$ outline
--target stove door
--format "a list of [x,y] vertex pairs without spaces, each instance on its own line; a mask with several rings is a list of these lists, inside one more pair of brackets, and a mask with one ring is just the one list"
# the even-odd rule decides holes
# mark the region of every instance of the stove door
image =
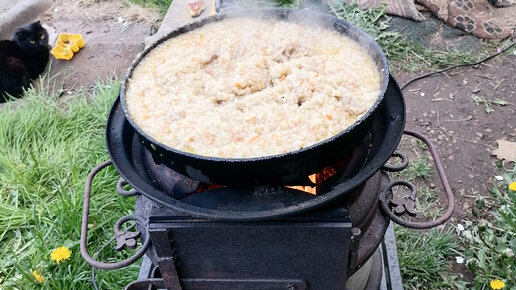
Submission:
[[346,289],[347,271],[350,253],[351,225],[350,221],[334,219],[330,221],[305,219],[301,221],[290,221],[235,223],[185,219],[154,220],[149,223],[149,231],[157,256],[157,261],[167,289],[233,289],[283,289],[309,289],[313,290]]

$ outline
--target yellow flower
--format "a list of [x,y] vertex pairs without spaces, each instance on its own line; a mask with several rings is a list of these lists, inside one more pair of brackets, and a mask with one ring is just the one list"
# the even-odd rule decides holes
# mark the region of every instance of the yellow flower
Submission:
[[499,280],[500,279],[495,279],[490,282],[490,285],[492,289],[501,289],[505,287],[505,283],[504,282]]
[[62,246],[52,251],[52,252],[50,256],[51,259],[55,261],[58,264],[62,261],[68,260],[70,257],[72,252],[67,247],[63,246]]
[[45,282],[45,278],[37,271],[33,271],[35,270],[31,271],[32,274],[38,283],[43,283]]
[[510,184],[509,187],[510,190],[516,192],[516,182],[514,182]]

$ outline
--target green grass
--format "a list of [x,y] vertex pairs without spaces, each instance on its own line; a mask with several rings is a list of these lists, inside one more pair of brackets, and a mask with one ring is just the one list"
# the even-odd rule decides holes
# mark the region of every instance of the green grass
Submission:
[[[110,82],[96,86],[88,104],[84,95],[72,96],[63,101],[47,93],[28,92],[25,100],[9,103],[0,108],[0,245],[0,289],[91,289],[90,268],[82,258],[79,252],[80,227],[85,177],[93,167],[108,158],[105,147],[104,130],[109,109],[118,93],[118,82]],[[93,225],[89,235],[91,255],[113,235],[112,227],[118,218],[133,211],[133,200],[120,197],[114,191],[118,175],[112,167],[101,172],[94,183],[89,224]],[[99,271],[98,280],[103,289],[120,289],[136,277],[137,265],[121,271]],[[68,246],[72,251],[71,259],[58,265],[50,259],[51,250],[63,245]],[[47,280],[41,285],[36,283],[30,270],[39,270]],[[121,259],[124,255],[113,253],[112,257]]]
[[428,160],[427,153],[426,153],[415,160],[411,160],[407,168],[403,172],[403,177],[409,181],[414,181],[417,179],[425,179],[427,180],[431,178],[432,174],[432,170]]
[[433,68],[446,67],[461,63],[469,63],[477,60],[484,56],[484,53],[475,53],[455,50],[445,51],[431,50],[419,43],[407,41],[405,37],[399,32],[391,30],[389,26],[390,17],[386,16],[386,7],[364,9],[366,10],[359,9],[357,5],[350,5],[339,1],[330,7],[333,13],[337,16],[359,27],[375,38],[378,43],[386,54],[389,60],[392,69],[402,69],[410,71]]
[[298,7],[300,4],[301,0],[276,0],[279,6],[286,7]]
[[[402,280],[405,289],[465,289],[465,282],[461,280],[451,267],[455,260],[455,256],[459,255],[457,251],[458,245],[458,239],[454,231],[449,229],[434,229],[427,231],[418,231],[396,226],[395,229]],[[415,221],[430,221],[441,215],[444,210],[443,203],[436,192],[437,188],[430,185],[434,173],[428,158],[428,153],[426,145],[414,138],[402,138],[399,148],[409,159],[409,166],[402,171],[390,174],[392,180],[406,180],[415,184],[417,191],[416,207],[417,215],[416,219],[408,218]],[[399,187],[392,190],[396,198],[409,194],[409,191]],[[393,159],[393,163],[399,160]]]
[[463,283],[451,272],[450,265],[454,259],[458,245],[455,240],[453,232],[449,230],[438,230],[434,229],[427,232],[419,232],[407,229],[399,226],[395,226],[396,237],[397,241],[398,253],[404,289],[466,289]]
[[173,0],[126,0],[134,4],[144,7],[156,8],[160,13],[160,14],[164,16],[168,10],[172,1]]
[[442,214],[444,209],[442,207],[441,201],[437,195],[436,191],[428,186],[424,184],[418,184],[417,189],[417,194],[416,207],[418,210],[418,216],[426,220],[432,220],[438,217]]
[[490,280],[499,279],[506,283],[505,289],[516,289],[516,192],[509,189],[508,185],[516,181],[516,164],[512,170],[497,172],[506,178],[502,181],[493,181],[494,183],[491,193],[497,203],[491,207],[492,218],[488,220],[477,218],[464,222],[466,230],[458,231],[460,240],[467,260],[467,264],[474,277],[473,285],[477,289],[486,289]]
[[231,0],[234,2],[243,7],[287,7],[294,8],[299,7],[302,1],[303,0]]
[[[461,227],[448,224],[444,229],[427,231],[415,231],[396,226],[397,243],[404,288],[412,289],[490,289],[489,282],[495,279],[500,279],[506,283],[505,289],[516,289],[516,192],[509,190],[508,185],[516,181],[516,165],[510,170],[504,170],[500,164],[495,174],[505,177],[502,181],[493,180],[493,185],[490,198],[479,195],[472,212],[472,216],[459,222]],[[436,190],[428,186],[434,174],[429,164],[425,146],[418,142],[408,141],[404,139],[401,144],[402,151],[419,157],[414,159],[405,170],[391,175],[395,179],[405,179],[414,182],[418,189],[416,207],[419,217],[425,220],[431,220],[442,213],[442,203],[436,194]],[[450,266],[456,263],[455,256],[463,257],[464,262],[462,271],[467,267],[469,278],[459,277]]]

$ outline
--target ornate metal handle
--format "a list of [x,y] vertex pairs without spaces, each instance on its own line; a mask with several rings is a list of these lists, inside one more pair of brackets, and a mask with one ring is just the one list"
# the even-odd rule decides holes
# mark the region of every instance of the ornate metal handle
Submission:
[[129,197],[134,196],[139,194],[139,192],[134,189],[135,188],[128,190],[123,189],[123,186],[127,184],[127,182],[121,177],[117,183],[117,185],[116,189],[119,194],[125,197]]
[[[91,257],[88,253],[87,248],[87,238],[88,222],[90,199],[91,186],[93,179],[97,173],[113,163],[109,160],[97,166],[90,172],[86,180],[84,198],[83,213],[81,227],[80,250],[82,256],[87,263],[96,268],[107,270],[119,269],[127,266],[135,262],[145,254],[151,244],[150,235],[147,234],[140,250],[138,251],[131,257],[121,261],[113,263],[100,262]],[[134,215],[128,215],[119,219],[115,224],[114,229],[117,243],[116,250],[119,251],[126,247],[134,249],[137,244],[136,240],[141,235],[140,231],[132,232],[121,230],[122,225],[126,222],[133,220],[139,223],[142,227],[145,226],[146,222],[142,217]]]
[[398,151],[396,151],[390,156],[393,157],[397,157],[401,159],[401,163],[400,163],[396,165],[390,165],[384,164],[382,168],[383,170],[391,172],[396,172],[404,170],[408,165],[408,159],[405,155]]
[[[445,174],[436,150],[431,141],[420,133],[408,130],[404,130],[404,134],[418,138],[426,144],[432,156],[434,163],[448,200],[448,206],[446,212],[440,217],[432,221],[424,222],[416,222],[408,221],[397,216],[398,215],[402,215],[406,213],[412,216],[416,214],[415,210],[416,190],[415,186],[411,183],[406,181],[394,181],[385,189],[380,193],[379,202],[384,213],[393,221],[405,227],[416,229],[428,229],[442,224],[448,220],[453,213],[455,205],[454,196]],[[390,194],[392,187],[401,185],[408,187],[411,191],[411,195],[398,199],[393,199],[392,194]],[[390,207],[395,207],[394,214],[391,210]]]

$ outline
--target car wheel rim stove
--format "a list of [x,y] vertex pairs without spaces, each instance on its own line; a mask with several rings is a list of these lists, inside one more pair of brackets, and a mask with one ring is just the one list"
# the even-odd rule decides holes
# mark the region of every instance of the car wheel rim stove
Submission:
[[[88,175],[81,232],[81,253],[88,263],[99,269],[117,269],[127,266],[146,254],[138,280],[129,284],[126,289],[343,289],[401,289],[401,284],[391,219],[396,220],[390,209],[394,206],[396,215],[412,214],[415,191],[400,204],[393,202],[391,188],[397,185],[411,186],[410,182],[392,183],[385,172],[402,170],[407,166],[406,159],[400,152],[394,152],[402,136],[405,119],[405,106],[400,89],[391,76],[382,110],[361,145],[347,157],[346,165],[317,187],[321,190],[315,195],[281,186],[245,186],[217,188],[199,192],[200,182],[187,178],[156,162],[141,143],[124,116],[118,100],[113,106],[107,125],[107,145],[112,161],[100,165]],[[117,250],[136,247],[138,238],[141,242],[140,250],[126,260],[115,263],[104,263],[91,258],[87,250],[87,224],[91,183],[96,172],[112,163],[122,177],[117,186],[117,191],[124,196],[138,195],[135,204],[135,214],[121,218],[115,227]],[[120,230],[122,224],[131,220],[137,221],[137,232],[129,232]],[[402,159],[402,164],[392,167],[385,164],[391,154]],[[405,226],[417,228],[427,228],[436,224],[414,223],[408,222]],[[448,209],[453,209],[453,197],[448,195]],[[438,221],[443,223],[451,214],[449,210]],[[126,182],[134,188],[128,191],[122,187]],[[449,188],[445,177],[441,176],[444,188]],[[405,210],[396,211],[400,207]]]

